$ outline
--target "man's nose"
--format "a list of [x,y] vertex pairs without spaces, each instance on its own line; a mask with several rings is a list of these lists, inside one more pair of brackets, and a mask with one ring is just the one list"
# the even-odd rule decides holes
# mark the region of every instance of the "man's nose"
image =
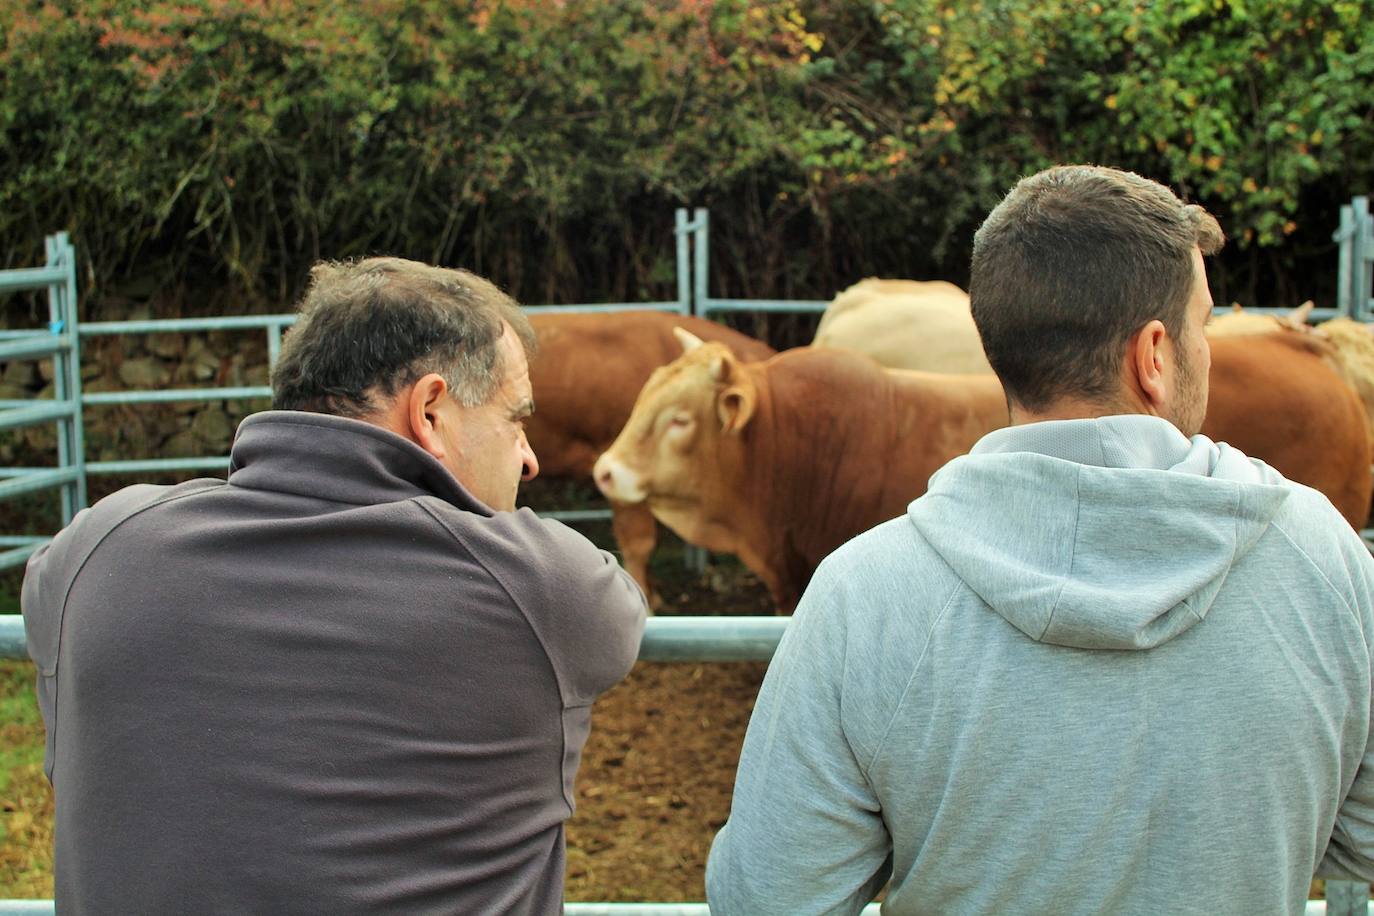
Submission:
[[539,470],[538,460],[532,448],[529,444],[527,440],[522,433],[521,443],[523,454],[523,468],[521,478],[522,481],[529,481],[537,477]]

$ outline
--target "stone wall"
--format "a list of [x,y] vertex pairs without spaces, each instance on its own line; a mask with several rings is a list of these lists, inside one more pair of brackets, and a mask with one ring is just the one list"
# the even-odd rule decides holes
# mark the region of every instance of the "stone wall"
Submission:
[[[264,330],[98,336],[83,339],[81,367],[82,386],[85,393],[161,389],[266,386],[269,372]],[[267,399],[249,401],[220,400],[114,405],[86,405],[84,416],[87,461],[99,461],[227,455],[237,423],[249,413],[268,407]],[[0,432],[0,466],[42,466],[55,464],[55,424],[48,423],[23,429]],[[0,399],[21,400],[53,397],[53,360],[0,362]]]

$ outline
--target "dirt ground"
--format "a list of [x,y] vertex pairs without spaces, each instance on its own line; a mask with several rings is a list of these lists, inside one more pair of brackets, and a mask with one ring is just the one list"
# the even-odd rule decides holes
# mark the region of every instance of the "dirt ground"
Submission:
[[[648,902],[704,901],[704,865],[712,838],[727,817],[741,742],[766,668],[765,663],[675,664],[640,662],[625,681],[603,696],[594,706],[591,731],[576,784],[576,813],[567,825],[568,861],[566,897],[569,901]],[[726,564],[700,575],[684,571],[661,585],[666,605],[660,613],[772,614],[772,603],[761,583],[746,571]]]

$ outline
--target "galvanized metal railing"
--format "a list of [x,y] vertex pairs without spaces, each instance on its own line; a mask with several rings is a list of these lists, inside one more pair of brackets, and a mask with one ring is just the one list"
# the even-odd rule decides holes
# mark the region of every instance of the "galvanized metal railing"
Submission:
[[[696,662],[719,663],[770,660],[791,618],[779,616],[660,616],[649,618],[638,656],[640,661],[659,662]],[[0,659],[28,659],[22,617],[16,614],[2,614],[0,618]]]
[[[790,620],[787,616],[693,617],[655,617],[648,620],[638,660],[657,662],[729,662],[770,660]],[[565,911],[572,916],[709,916],[709,909],[705,903],[568,903]],[[1368,886],[1359,882],[1326,882],[1326,901],[1308,901],[1306,915],[1352,916],[1374,914],[1369,902]],[[22,619],[17,615],[0,615],[0,658],[27,658]],[[52,900],[0,900],[0,916],[53,916]],[[864,908],[862,916],[877,916],[879,910],[877,903]]]
[[[74,441],[69,436],[64,460],[81,459],[80,403],[125,403],[270,397],[270,387],[251,387],[140,392],[105,392],[80,396],[78,334],[161,332],[263,327],[268,333],[269,360],[276,361],[282,330],[296,319],[291,315],[90,324],[76,328],[74,268],[63,280],[64,299],[49,298],[69,308],[70,317],[54,317],[50,332],[60,336],[65,328],[69,336],[62,352],[69,353],[68,389],[59,388],[52,406],[0,402],[0,429],[32,422],[65,421],[74,427]],[[786,626],[787,617],[657,617],[648,621],[639,660],[669,662],[726,662],[770,659]],[[698,208],[691,220],[681,208],[675,212],[678,299],[670,302],[530,307],[530,312],[617,311],[651,307],[704,316],[727,311],[820,312],[826,301],[717,299],[708,296],[709,252],[709,214]],[[1342,224],[1333,239],[1341,242],[1340,295],[1337,308],[1313,311],[1314,320],[1348,314],[1365,321],[1374,316],[1374,297],[1370,296],[1374,267],[1374,236],[1366,198],[1358,197],[1342,211]],[[0,497],[48,486],[81,487],[64,492],[64,525],[69,501],[74,510],[85,504],[84,473],[137,473],[158,470],[224,469],[228,457],[104,461],[85,465],[78,478],[67,465],[54,469],[9,468],[0,473],[12,479],[0,484]],[[566,911],[573,916],[710,916],[706,904],[606,903],[569,903]],[[1372,914],[1367,884],[1331,881],[1326,884],[1327,901],[1308,901],[1306,914]],[[50,341],[10,334],[0,335],[0,359],[56,355]],[[17,615],[0,615],[0,658],[27,658],[21,617]],[[52,900],[0,900],[0,915],[49,916],[54,913]],[[52,280],[44,270],[0,272],[0,291],[35,288],[20,283]],[[23,551],[21,562],[45,539],[3,536],[0,545],[18,548],[0,554],[0,569],[6,558]],[[562,514],[568,520],[605,517],[605,510],[579,510]],[[77,403],[75,415],[60,405],[63,399]],[[49,240],[49,267],[54,266],[54,246]],[[879,912],[876,904],[864,908],[865,916]]]
[[1362,321],[1374,320],[1374,220],[1371,216],[1368,196],[1354,196],[1350,204],[1340,208],[1340,227],[1333,233],[1332,240],[1339,243],[1338,278],[1338,310]]
[[[0,401],[0,430],[56,420],[60,426],[57,468],[0,468],[0,500],[45,488],[63,486],[63,526],[86,504],[87,475],[137,474],[167,472],[225,472],[229,461],[228,455],[181,458],[148,458],[86,462],[81,424],[87,406],[270,399],[270,386],[207,387],[82,393],[80,385],[79,340],[99,336],[260,330],[266,333],[269,365],[274,365],[279,355],[283,331],[297,320],[295,314],[94,322],[78,325],[73,249],[64,232],[49,239],[49,264],[43,268],[0,272],[0,292],[50,287],[52,318],[48,331],[0,331],[0,360],[55,358],[56,396],[52,402]],[[675,211],[676,298],[665,301],[527,306],[527,313],[612,313],[644,309],[691,314],[690,255],[691,235],[687,210],[680,208]],[[3,535],[0,539],[0,569],[21,565],[47,536]],[[570,522],[610,519],[610,509],[548,511],[542,515]],[[688,557],[700,563],[695,550]]]
[[[1365,321],[1374,320],[1374,228],[1367,196],[1355,196],[1350,204],[1341,208],[1340,226],[1331,237],[1340,244],[1338,267],[1338,294],[1336,307],[1314,308],[1309,314],[1309,320],[1320,321],[1343,316]],[[709,269],[710,247],[709,212],[698,207],[684,227],[691,233],[693,246],[692,277],[695,314],[702,316],[732,311],[802,313],[823,312],[830,302],[818,300],[779,300],[714,298],[709,295]],[[1292,310],[1285,307],[1246,307],[1246,311],[1259,314],[1282,314]],[[1230,307],[1218,306],[1215,311],[1218,315],[1228,314]],[[678,210],[680,220],[684,211]]]
[[[0,430],[12,430],[51,422],[56,424],[57,464],[55,468],[0,468],[0,501],[57,487],[60,491],[62,522],[65,526],[87,502],[81,405],[79,343],[74,249],[65,231],[45,238],[45,267],[0,271],[0,294],[47,289],[49,310],[48,328],[34,331],[10,331],[0,337],[0,361],[53,359],[53,399],[37,402],[18,400],[0,400]],[[7,535],[0,538],[0,569],[22,564],[49,537],[34,535]]]
[[783,300],[712,298],[709,294],[709,246],[710,242],[709,213],[705,208],[695,208],[692,220],[685,225],[692,235],[693,255],[692,269],[694,310],[698,316],[707,317],[712,314],[735,311],[796,313],[822,313],[829,303],[821,300]]

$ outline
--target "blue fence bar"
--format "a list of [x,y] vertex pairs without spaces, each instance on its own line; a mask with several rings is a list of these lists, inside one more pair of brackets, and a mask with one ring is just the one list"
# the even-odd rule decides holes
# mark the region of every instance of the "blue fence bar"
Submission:
[[239,387],[172,389],[85,393],[83,397],[84,403],[98,405],[115,404],[157,403],[216,400],[270,399],[272,392],[269,386],[247,386]]
[[85,336],[117,335],[159,333],[178,333],[235,330],[253,330],[291,325],[296,321],[297,316],[293,314],[272,314],[251,316],[217,316],[198,318],[156,319],[84,323],[80,328],[80,333]]
[[42,543],[46,543],[51,538],[43,538],[32,543],[0,552],[0,569],[8,568],[26,563],[28,559],[38,548]]
[[[581,903],[571,902],[565,904],[565,913],[569,916],[710,916],[709,906],[704,903]],[[54,916],[54,906],[51,900],[9,900],[0,902],[0,916]],[[1305,916],[1345,916],[1352,911],[1340,911],[1328,908],[1325,901],[1309,901],[1305,910]],[[862,916],[879,916],[881,911],[879,903],[866,906],[861,912]],[[1374,908],[1369,908],[1363,912],[1374,913]]]
[[32,359],[49,357],[71,347],[73,340],[69,334],[55,334],[40,331],[7,340],[0,344],[0,362],[15,359]]
[[[0,271],[0,293],[46,289],[49,307],[49,321],[46,329],[6,330],[0,337],[0,361],[52,359],[53,399],[43,402],[5,400],[0,406],[0,431],[48,423],[55,423],[57,468],[6,469],[0,489],[0,500],[44,489],[57,488],[60,495],[62,524],[67,524],[86,503],[79,365],[79,336],[76,310],[75,253],[66,233],[57,233],[45,239],[46,266],[39,268]],[[37,546],[34,538],[10,538],[9,542],[21,541],[18,547],[0,552],[0,569],[22,564]]]
[[39,289],[61,281],[66,277],[63,266],[50,265],[40,268],[8,269],[0,272],[0,293]]
[[[639,655],[639,660],[658,662],[713,662],[768,661],[772,656],[791,618],[780,616],[658,616],[648,620]],[[0,659],[28,659],[21,615],[15,614],[0,615]]]
[[80,468],[68,467],[33,472],[14,476],[0,484],[0,500],[8,499],[23,494],[77,482],[81,476]]
[[74,402],[41,402],[31,406],[10,408],[0,411],[0,430],[11,429],[63,418],[75,420],[80,410]]
[[[704,903],[574,903],[565,903],[565,913],[569,916],[710,916],[709,907]],[[54,906],[52,901],[42,900],[9,900],[0,902],[0,916],[54,916]],[[877,916],[880,911],[879,904],[871,904],[862,910],[863,916]]]

